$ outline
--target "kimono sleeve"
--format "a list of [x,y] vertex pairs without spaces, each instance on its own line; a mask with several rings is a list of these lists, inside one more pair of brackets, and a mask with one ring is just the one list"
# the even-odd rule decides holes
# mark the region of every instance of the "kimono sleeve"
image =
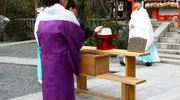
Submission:
[[67,27],[69,27],[68,36],[69,34],[68,39],[68,59],[71,66],[73,70],[73,71],[77,76],[80,75],[80,61],[81,63],[80,49],[81,49],[84,38],[84,33],[80,26],[73,24],[72,24]]
[[71,28],[69,34],[70,32],[70,39],[78,51],[78,49],[81,49],[83,41],[84,41],[85,34],[81,27],[77,25],[73,25]]
[[86,27],[81,23],[80,25],[82,29],[84,32],[84,39],[86,39],[93,35],[93,33],[96,33],[88,27]]

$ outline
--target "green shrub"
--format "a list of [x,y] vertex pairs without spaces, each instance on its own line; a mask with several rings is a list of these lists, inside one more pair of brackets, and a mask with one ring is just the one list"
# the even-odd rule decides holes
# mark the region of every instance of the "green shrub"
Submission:
[[[122,25],[115,22],[106,22],[102,25],[105,27],[108,27],[112,29],[112,32],[119,34],[117,35],[119,36],[114,39],[114,47],[120,49],[127,49],[128,42],[128,38],[129,34],[128,35],[129,30],[127,26],[128,25]],[[95,39],[91,37],[89,38],[88,39],[84,41],[84,45],[87,46],[96,46],[96,39]],[[90,29],[95,29],[93,28],[98,27],[94,24],[90,27],[93,27]]]
[[127,24],[124,24],[124,25],[114,22],[106,22],[102,25],[105,27],[108,27],[112,29],[112,32],[114,32],[118,34],[118,37],[114,39],[114,47],[120,49],[127,49],[128,41],[129,32],[128,34],[129,30]]
[[10,39],[11,40],[17,41],[26,40],[27,38],[27,34],[24,32],[27,27],[25,24],[25,22],[17,20],[13,20],[9,22],[6,26],[4,30],[6,38]]
[[127,29],[123,31],[125,31],[126,32],[121,31],[120,33],[119,31],[119,36],[116,38],[117,46],[116,48],[121,49],[127,49],[128,43],[128,38],[129,36],[128,31],[130,30]]
[[96,46],[96,39],[92,37],[88,38],[88,39],[84,41],[84,46]]
[[123,29],[123,25],[119,24],[115,22],[106,22],[102,25],[105,27],[107,27],[111,28],[112,32],[117,32],[118,34],[118,30],[122,30]]

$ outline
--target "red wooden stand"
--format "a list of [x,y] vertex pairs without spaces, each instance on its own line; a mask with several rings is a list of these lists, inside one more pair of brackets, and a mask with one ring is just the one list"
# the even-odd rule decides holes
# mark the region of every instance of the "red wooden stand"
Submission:
[[94,34],[93,37],[97,39],[96,45],[97,49],[102,50],[108,50],[113,49],[113,38],[117,37],[118,35],[117,34],[107,35],[102,35]]

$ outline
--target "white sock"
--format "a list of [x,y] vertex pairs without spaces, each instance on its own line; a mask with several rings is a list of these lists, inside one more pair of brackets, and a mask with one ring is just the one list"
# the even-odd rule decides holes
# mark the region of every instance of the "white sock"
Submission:
[[42,84],[42,80],[40,79],[38,79],[38,81],[41,85]]

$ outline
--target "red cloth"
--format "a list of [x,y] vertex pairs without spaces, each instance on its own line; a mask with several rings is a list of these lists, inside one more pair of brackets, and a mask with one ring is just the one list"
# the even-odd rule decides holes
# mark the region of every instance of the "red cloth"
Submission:
[[133,2],[133,0],[129,0],[127,1]]

